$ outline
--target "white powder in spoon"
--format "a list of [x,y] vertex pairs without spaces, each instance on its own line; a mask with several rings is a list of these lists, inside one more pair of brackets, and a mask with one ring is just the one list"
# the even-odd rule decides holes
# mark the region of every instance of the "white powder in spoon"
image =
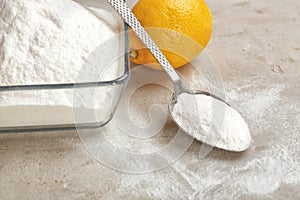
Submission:
[[244,151],[250,146],[251,138],[248,127],[244,120],[237,111],[221,101],[206,95],[201,94],[197,95],[194,95],[183,93],[178,96],[177,102],[171,112],[173,118],[182,128],[186,132],[198,140],[213,146],[224,149],[234,151]]

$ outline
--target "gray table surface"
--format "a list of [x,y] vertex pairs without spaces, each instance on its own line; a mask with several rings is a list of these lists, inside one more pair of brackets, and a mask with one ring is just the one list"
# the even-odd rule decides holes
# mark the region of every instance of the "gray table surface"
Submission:
[[[202,143],[194,141],[187,151],[173,164],[161,170],[144,174],[129,174],[112,169],[98,162],[86,149],[75,131],[36,133],[4,134],[0,136],[0,199],[162,199],[300,199],[299,191],[300,187],[300,151],[300,88],[300,1],[290,0],[252,0],[236,0],[220,1],[207,1],[214,18],[213,36],[206,50],[217,65],[223,81],[228,102],[240,111],[249,125],[253,141],[249,150],[243,153],[233,153],[215,149],[203,160],[197,156]],[[142,88],[135,93],[130,104],[133,120],[139,119],[140,124],[149,124],[149,117],[145,114],[151,104],[160,103],[167,105],[170,91],[156,85],[149,85]],[[163,131],[157,139],[162,144],[174,136],[174,131],[178,127],[168,118]],[[179,72],[187,73],[188,67]]]

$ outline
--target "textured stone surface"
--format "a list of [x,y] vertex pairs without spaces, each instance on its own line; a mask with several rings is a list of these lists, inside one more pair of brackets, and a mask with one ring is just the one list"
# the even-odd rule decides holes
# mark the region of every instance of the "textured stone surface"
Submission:
[[[194,141],[186,153],[173,165],[152,173],[135,175],[119,172],[101,164],[86,151],[75,131],[38,133],[5,134],[0,136],[0,199],[135,199],[185,199],[189,198],[194,199],[299,199],[300,177],[300,134],[300,78],[300,35],[300,1],[288,0],[284,1],[276,0],[253,1],[241,0],[220,1],[212,0],[207,2],[212,11],[214,19],[214,33],[211,41],[207,49],[210,55],[217,64],[223,79],[227,98],[230,104],[240,111],[249,125],[253,140],[251,148],[243,153],[235,153],[214,149],[205,159],[199,159],[198,154],[201,143]],[[149,122],[149,118],[145,114],[151,104],[161,102],[166,105],[170,95],[169,91],[157,86],[145,86],[132,97],[131,107],[133,120],[139,119],[141,125]],[[176,127],[168,118],[164,131],[157,139],[165,143],[173,136]],[[186,68],[179,71],[185,73]]]

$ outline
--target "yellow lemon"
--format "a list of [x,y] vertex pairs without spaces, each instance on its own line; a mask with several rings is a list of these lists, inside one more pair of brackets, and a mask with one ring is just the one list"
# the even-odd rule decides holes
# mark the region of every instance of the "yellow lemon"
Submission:
[[[175,69],[184,65],[196,57],[206,46],[211,36],[212,30],[212,17],[208,8],[203,0],[139,0],[132,10],[143,26],[171,64]],[[130,32],[130,38],[131,62],[138,64],[142,64],[153,68],[160,69],[160,68],[155,59],[149,51],[135,35],[133,32]]]

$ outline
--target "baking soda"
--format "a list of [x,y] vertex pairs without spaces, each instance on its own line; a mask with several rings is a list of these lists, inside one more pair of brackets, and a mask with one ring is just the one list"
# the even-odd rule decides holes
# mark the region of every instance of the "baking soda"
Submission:
[[194,95],[183,93],[178,96],[177,102],[171,112],[174,119],[182,128],[183,130],[191,135],[198,140],[219,148],[235,151],[243,151],[250,147],[251,139],[248,127],[244,120],[237,111],[221,101],[203,94]]

